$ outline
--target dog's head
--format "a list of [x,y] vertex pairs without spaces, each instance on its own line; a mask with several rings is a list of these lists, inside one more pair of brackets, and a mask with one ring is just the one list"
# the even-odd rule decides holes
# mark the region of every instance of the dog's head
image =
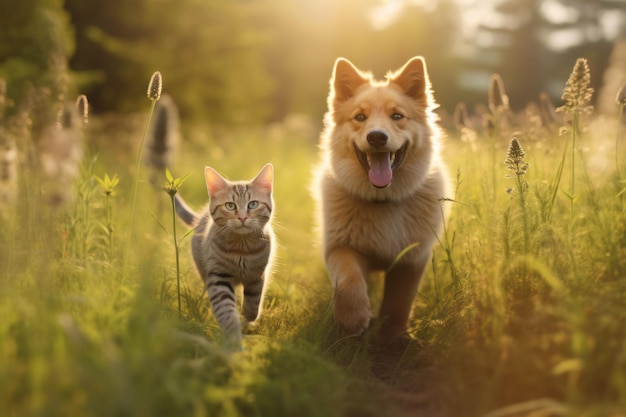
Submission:
[[344,171],[353,170],[358,165],[357,171],[363,180],[367,179],[369,187],[380,189],[388,188],[391,184],[400,181],[399,176],[412,177],[413,181],[420,180],[406,171],[424,170],[429,165],[431,149],[431,127],[434,117],[431,112],[436,106],[432,98],[425,62],[422,57],[413,57],[400,70],[388,74],[384,81],[375,81],[370,73],[361,72],[346,59],[340,58],[335,63],[328,102],[327,127],[332,131],[327,146],[333,148],[334,168]]

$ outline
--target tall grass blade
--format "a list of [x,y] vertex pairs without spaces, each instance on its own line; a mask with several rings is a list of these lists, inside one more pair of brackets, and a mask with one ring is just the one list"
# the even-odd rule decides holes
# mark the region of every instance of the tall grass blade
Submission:
[[390,266],[386,271],[386,273],[389,273],[394,267],[407,253],[416,248],[419,246],[419,242],[416,242],[409,245],[402,250],[395,258]]

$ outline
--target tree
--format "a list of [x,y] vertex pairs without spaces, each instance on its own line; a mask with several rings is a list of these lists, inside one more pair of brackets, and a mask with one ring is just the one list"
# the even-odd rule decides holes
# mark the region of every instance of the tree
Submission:
[[243,0],[225,2],[214,0],[164,0],[157,2],[150,0],[114,0],[87,2],[80,0],[68,0],[66,7],[70,10],[77,33],[77,52],[71,62],[73,67],[83,75],[84,85],[96,109],[126,111],[137,108],[138,100],[142,100],[145,82],[156,69],[163,74],[164,88],[176,101],[184,117],[195,117],[218,123],[258,122],[267,116],[268,110],[263,104],[271,91],[271,82],[263,65],[262,50],[268,39],[266,11],[254,3]]
[[36,128],[54,119],[68,93],[73,93],[72,81],[68,70],[67,61],[74,48],[72,33],[67,14],[63,9],[63,0],[5,0],[0,3],[0,77],[6,81],[8,97],[18,103],[25,95],[27,90],[34,88],[38,91],[40,110],[33,121]]

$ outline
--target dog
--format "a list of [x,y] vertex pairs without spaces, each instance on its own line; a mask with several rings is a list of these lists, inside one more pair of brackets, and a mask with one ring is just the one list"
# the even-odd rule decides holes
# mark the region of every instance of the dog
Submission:
[[331,79],[323,130],[320,139],[320,162],[314,173],[313,194],[317,204],[323,256],[334,290],[334,320],[349,334],[358,334],[368,329],[372,316],[366,283],[371,272],[385,271],[384,291],[378,317],[381,322],[378,332],[382,340],[391,340],[405,335],[413,301],[424,271],[432,255],[432,248],[442,230],[449,210],[445,202],[450,200],[450,182],[447,170],[440,158],[440,143],[443,133],[437,124],[438,119],[433,111],[437,106],[433,97],[424,58],[418,56],[411,59],[398,71],[388,73],[384,81],[374,80],[372,73],[359,71],[348,59],[338,58],[335,63]]

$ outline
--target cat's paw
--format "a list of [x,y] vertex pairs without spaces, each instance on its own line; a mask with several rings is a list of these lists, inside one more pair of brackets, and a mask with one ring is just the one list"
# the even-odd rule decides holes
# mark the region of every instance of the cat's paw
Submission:
[[356,291],[342,291],[337,293],[335,298],[334,315],[335,321],[348,333],[352,335],[362,333],[368,328],[371,317],[370,305],[367,293],[363,293]]

